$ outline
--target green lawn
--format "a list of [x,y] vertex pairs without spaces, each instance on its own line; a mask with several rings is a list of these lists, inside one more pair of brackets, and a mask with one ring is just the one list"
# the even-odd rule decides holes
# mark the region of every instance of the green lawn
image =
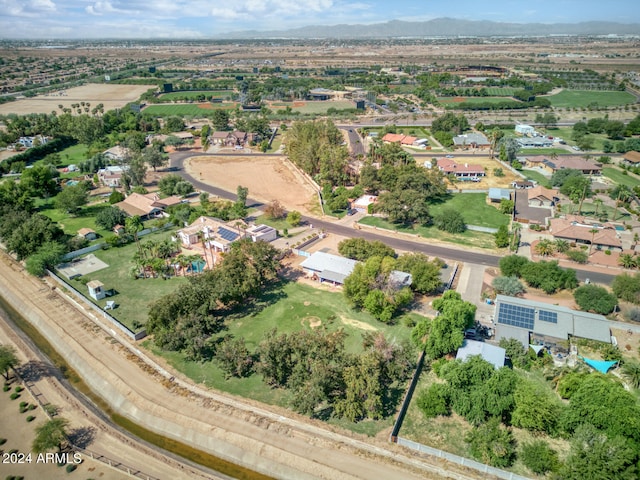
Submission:
[[[94,230],[102,237],[113,234],[112,232],[98,227],[95,222],[95,217],[101,209],[109,207],[107,202],[100,204],[83,207],[76,215],[71,215],[54,208],[52,198],[49,201],[40,205],[40,212],[59,224],[65,233],[71,235],[76,235],[79,229],[84,228],[90,228]],[[103,242],[105,238],[98,238],[98,242]]]
[[[575,145],[575,141],[572,140],[572,136],[573,128],[569,127],[557,127],[546,129],[546,134],[561,138],[566,141],[568,145]],[[593,140],[593,150],[598,151],[603,151],[603,144],[607,139],[606,134],[590,134],[587,136]],[[582,152],[569,151],[563,149],[557,153],[565,153],[579,154]]]
[[169,116],[173,115],[180,116],[205,116],[213,109],[231,109],[235,108],[236,103],[231,103],[213,104],[207,103],[205,104],[177,104],[155,105],[150,105],[143,110],[143,114],[153,116]]
[[511,97],[518,89],[510,87],[485,87],[489,95],[494,96]]
[[523,148],[518,151],[518,155],[541,155],[562,154],[566,154],[569,152],[565,149],[561,148]]
[[[137,247],[135,243],[121,247],[95,251],[94,255],[109,265],[109,267],[81,277],[87,281],[94,280],[99,280],[104,283],[106,289],[114,289],[119,293],[110,299],[115,301],[118,307],[110,313],[122,323],[133,330],[134,321],[143,325],[147,319],[150,303],[159,298],[173,291],[187,279],[183,277],[174,277],[168,280],[164,280],[160,278],[134,279],[130,276],[130,271],[133,265],[132,259]],[[141,237],[141,243],[150,240],[161,240],[169,237],[174,233],[170,230]],[[74,280],[69,283],[81,292],[87,292],[86,287],[78,280]],[[106,304],[106,298],[96,303],[102,307]]]
[[470,104],[479,103],[488,103],[488,104],[505,102],[503,101],[508,100],[516,100],[503,97],[438,97],[438,101],[443,104],[450,104],[461,103],[460,100],[461,99],[466,103],[472,103]]
[[545,187],[549,188],[551,187],[549,178],[538,172],[533,170],[523,169],[522,172],[528,180],[532,180]]
[[291,104],[293,110],[305,114],[325,114],[331,108],[338,110],[351,109],[355,109],[355,105],[353,101],[339,100],[334,101],[306,101],[304,106],[296,107]]
[[187,91],[166,93],[159,96],[160,100],[169,102],[186,98],[193,100],[197,99],[197,96],[204,95],[208,98],[221,98],[230,97],[233,95],[233,91],[229,90],[204,90],[202,91]]
[[553,107],[568,108],[585,108],[589,106],[598,106],[602,107],[619,106],[635,103],[635,97],[631,94],[624,91],[604,91],[565,90],[555,95],[548,97]]
[[62,160],[61,167],[65,167],[72,164],[77,164],[87,159],[88,146],[85,144],[77,144],[61,151],[59,154]]
[[640,185],[640,179],[635,174],[631,173],[625,174],[626,173],[619,169],[618,168],[609,166],[610,167],[603,167],[602,174],[606,177],[621,185],[625,185],[631,188]]
[[430,206],[430,211],[431,215],[435,215],[441,212],[445,208],[452,208],[462,213],[465,223],[484,227],[497,228],[501,225],[509,223],[509,216],[502,214],[495,207],[491,206],[486,203],[486,193],[461,193],[448,196],[445,201]]
[[[294,282],[285,282],[273,290],[266,293],[257,306],[244,316],[230,315],[225,320],[225,329],[218,336],[231,335],[244,338],[250,351],[254,351],[266,332],[275,327],[282,333],[290,333],[304,329],[309,331],[311,322],[328,331],[343,330],[346,334],[345,346],[348,352],[356,353],[362,350],[362,334],[368,331],[383,331],[388,339],[400,342],[409,338],[410,328],[404,325],[400,317],[396,325],[390,326],[376,320],[365,312],[353,310],[348,304],[341,292],[333,292]],[[214,362],[197,362],[187,361],[182,354],[163,351],[154,346],[151,341],[145,341],[144,346],[166,359],[172,366],[199,383],[203,383],[210,387],[266,403],[284,406],[288,406],[291,396],[287,390],[271,388],[265,385],[260,375],[254,374],[247,378],[235,378],[225,379],[223,374]],[[330,422],[355,431],[371,435],[391,426],[394,418],[390,416],[380,421],[365,421],[355,424],[350,422],[334,420]],[[420,315],[408,314],[416,320],[420,319]]]
[[427,227],[419,226],[415,228],[399,226],[391,223],[381,218],[372,216],[367,216],[360,220],[359,223],[366,225],[402,232],[416,234],[426,238],[436,239],[442,241],[467,246],[490,249],[495,248],[495,240],[492,234],[468,230],[461,234],[451,234],[439,230],[435,227],[431,226]]

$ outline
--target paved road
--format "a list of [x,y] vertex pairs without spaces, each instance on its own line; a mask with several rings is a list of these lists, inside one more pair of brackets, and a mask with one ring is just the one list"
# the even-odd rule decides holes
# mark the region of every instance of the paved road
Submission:
[[[337,235],[355,238],[363,238],[367,240],[380,240],[397,250],[417,252],[446,259],[488,266],[497,266],[501,256],[467,250],[460,248],[451,248],[425,243],[408,238],[404,238],[401,234],[397,236],[383,235],[374,231],[357,229],[319,218],[303,217],[303,221],[310,223],[315,227]],[[170,167],[178,174],[194,185],[198,190],[205,191],[218,197],[232,200],[236,199],[236,194],[203,182],[188,174],[184,169],[184,160],[192,156],[203,156],[203,154],[186,151],[172,154],[170,158]],[[609,285],[613,281],[614,275],[577,270],[578,278],[582,280],[588,278],[595,283],[601,283]],[[249,206],[261,206],[262,202],[249,198],[247,202]],[[215,157],[218,154],[210,154]]]
[[338,127],[342,130],[347,131],[349,142],[350,148],[350,152],[354,157],[359,155],[364,156],[366,153],[364,145],[355,127],[347,126],[342,127]]

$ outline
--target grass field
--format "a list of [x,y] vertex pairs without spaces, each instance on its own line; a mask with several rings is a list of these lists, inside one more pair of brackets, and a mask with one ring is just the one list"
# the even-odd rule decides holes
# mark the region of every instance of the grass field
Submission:
[[372,216],[367,216],[360,220],[359,223],[370,226],[407,233],[416,234],[421,236],[427,238],[460,245],[480,248],[491,249],[495,248],[495,240],[492,234],[468,230],[461,234],[451,234],[439,230],[435,227],[431,226],[427,227],[419,226],[415,228],[399,226],[391,223],[381,218]]
[[466,103],[499,103],[503,102],[508,99],[504,97],[438,97],[438,101],[443,104],[450,104],[461,103],[462,101]]
[[629,173],[625,175],[622,170],[614,167],[603,167],[602,174],[606,177],[621,185],[625,185],[631,188],[640,185],[640,179],[635,174]]
[[[237,338],[244,337],[249,351],[254,351],[266,332],[275,327],[282,333],[290,333],[305,329],[320,328],[330,331],[343,330],[346,334],[345,347],[349,352],[356,353],[362,350],[362,334],[369,331],[383,331],[388,339],[400,342],[409,338],[410,329],[400,321],[395,325],[390,326],[375,320],[368,313],[351,309],[341,292],[333,292],[294,282],[284,282],[282,285],[264,295],[263,303],[246,316],[238,317],[228,316],[225,322],[226,329],[219,334],[220,338],[230,334]],[[274,389],[265,385],[260,375],[254,374],[247,378],[233,378],[227,379],[214,362],[194,362],[185,360],[182,354],[161,351],[148,341],[143,345],[163,357],[174,367],[199,383],[234,394],[267,403],[287,406],[291,398],[289,392],[283,389]],[[380,421],[365,421],[357,423],[335,421],[331,422],[352,430],[371,435],[391,426],[394,418],[389,417]],[[414,314],[409,314],[417,320],[422,318]]]
[[[559,137],[566,141],[570,145],[575,145],[575,141],[572,140],[572,135],[573,129],[570,127],[558,127],[546,129],[546,133],[555,137]],[[593,143],[593,150],[599,151],[603,151],[603,144],[607,137],[605,134],[588,134],[588,137],[592,139]],[[562,153],[567,153],[567,150],[562,150]],[[571,151],[571,153],[581,153],[577,152]]]
[[60,166],[65,167],[72,164],[77,164],[87,159],[88,146],[85,144],[77,144],[59,152],[62,162]]
[[205,95],[206,99],[213,98],[222,98],[229,97],[233,94],[233,90],[206,90],[202,91],[186,91],[166,93],[159,96],[162,101],[170,101],[181,100],[185,98],[192,100],[194,100],[201,95]]
[[500,213],[498,209],[486,203],[486,193],[464,193],[460,194],[449,195],[443,203],[430,205],[430,211],[431,215],[435,215],[441,212],[445,208],[452,208],[460,212],[467,224],[475,225],[484,227],[497,228],[501,225],[509,223],[509,216]]
[[622,91],[600,91],[565,90],[555,95],[548,97],[553,107],[568,108],[585,108],[589,106],[598,106],[602,107],[621,106],[628,104],[635,103],[635,98],[632,94]]
[[523,148],[518,151],[518,155],[550,155],[554,153],[559,154],[566,154],[569,152],[565,149],[561,148]]
[[509,87],[485,87],[485,89],[490,96],[494,96],[498,97],[500,96],[505,97],[509,97],[513,96],[518,89]]
[[549,178],[540,173],[539,172],[525,169],[523,169],[522,172],[527,179],[534,181],[543,186],[550,188],[550,183]]
[[[122,323],[133,330],[134,321],[143,325],[147,319],[150,303],[165,295],[174,291],[180,285],[186,281],[186,277],[173,277],[167,281],[160,278],[134,279],[130,276],[130,270],[134,266],[132,259],[137,248],[135,242],[122,247],[95,251],[94,255],[109,265],[109,267],[81,277],[87,280],[99,280],[104,283],[106,289],[116,289],[118,293],[110,299],[115,301],[118,307],[110,313]],[[170,230],[158,233],[150,234],[141,238],[141,243],[150,240],[158,241],[169,237],[174,233]],[[86,287],[79,281],[75,280],[70,282],[72,286],[82,292],[87,292]],[[106,298],[96,303],[102,307],[106,304]]]
[[90,228],[96,231],[101,238],[96,241],[103,242],[105,236],[112,235],[112,232],[99,228],[95,222],[95,217],[101,209],[109,207],[108,203],[83,207],[78,214],[73,216],[54,208],[52,198],[40,206],[41,213],[57,223],[63,230],[67,234],[75,236],[80,228]]
[[338,100],[336,101],[309,101],[305,102],[305,105],[301,106],[292,107],[292,110],[307,114],[322,114],[327,113],[328,109],[333,108],[337,110],[351,109],[355,109],[355,105],[352,101]]
[[226,103],[218,104],[205,103],[201,104],[177,104],[155,105],[150,105],[143,110],[143,114],[154,116],[170,116],[174,115],[179,116],[206,116],[209,111],[216,109],[231,109],[235,108],[236,103]]

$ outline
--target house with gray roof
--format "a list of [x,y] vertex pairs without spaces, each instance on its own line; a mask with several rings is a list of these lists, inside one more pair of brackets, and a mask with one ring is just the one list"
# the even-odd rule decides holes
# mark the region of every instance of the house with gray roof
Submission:
[[478,133],[468,133],[453,137],[454,148],[488,148],[491,144],[485,135]]
[[485,360],[493,365],[497,370],[505,365],[506,349],[483,342],[467,339],[465,339],[463,345],[458,350],[456,356],[456,360],[466,361],[469,357],[479,355]]
[[488,197],[491,202],[498,202],[498,203],[502,200],[511,200],[511,192],[509,189],[497,188],[489,188]]
[[572,337],[583,338],[607,343],[611,343],[612,339],[609,324],[604,316],[570,309],[566,307],[513,297],[497,295],[495,305],[495,341],[512,338],[519,340],[526,349],[533,339],[539,342],[552,343],[568,340]]
[[[342,285],[344,281],[353,271],[358,261],[320,251],[314,253],[302,262],[301,266],[306,273],[310,276],[316,278],[321,282],[327,281],[331,282],[335,285]],[[389,273],[389,285],[393,288],[400,289],[406,286],[410,286],[412,282],[412,277],[410,273],[402,272],[394,270]]]

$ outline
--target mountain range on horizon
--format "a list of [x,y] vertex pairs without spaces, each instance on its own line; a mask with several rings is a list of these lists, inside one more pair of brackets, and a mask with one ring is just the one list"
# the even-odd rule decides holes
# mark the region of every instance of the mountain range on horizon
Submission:
[[304,39],[335,38],[353,39],[419,37],[462,37],[527,36],[572,35],[640,35],[640,24],[597,21],[574,23],[515,23],[467,20],[450,18],[439,18],[433,20],[417,22],[394,20],[382,23],[368,24],[312,25],[292,29],[263,31],[253,30],[231,32],[213,37],[215,38],[238,39],[267,39],[271,38]]

